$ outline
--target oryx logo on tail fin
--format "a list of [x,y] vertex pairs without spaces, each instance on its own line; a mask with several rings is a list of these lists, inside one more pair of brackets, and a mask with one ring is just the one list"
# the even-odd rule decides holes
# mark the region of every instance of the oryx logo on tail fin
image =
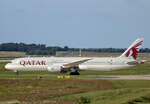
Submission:
[[135,60],[136,60],[138,53],[141,47],[142,43],[144,39],[143,38],[139,38],[141,39],[137,39],[125,52],[119,57],[133,58]]

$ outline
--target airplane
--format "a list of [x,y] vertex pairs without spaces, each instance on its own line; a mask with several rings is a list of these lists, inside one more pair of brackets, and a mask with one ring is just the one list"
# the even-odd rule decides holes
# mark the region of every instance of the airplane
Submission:
[[44,71],[46,70],[53,73],[63,73],[70,72],[70,75],[78,75],[80,74],[79,71],[91,70],[95,70],[99,71],[103,70],[104,71],[114,70],[121,69],[134,66],[139,63],[136,59],[139,51],[141,47],[142,43],[144,39],[142,38],[138,38],[140,39],[135,40],[131,45],[121,56],[117,57],[103,57],[105,58],[97,57],[32,57],[18,58],[11,61],[12,62],[7,64],[6,63],[5,68],[9,70],[13,70],[14,72],[21,71],[35,71],[39,70]]

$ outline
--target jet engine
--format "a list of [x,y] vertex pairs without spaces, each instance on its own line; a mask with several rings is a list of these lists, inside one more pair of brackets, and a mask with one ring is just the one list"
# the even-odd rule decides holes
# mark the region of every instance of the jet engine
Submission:
[[48,69],[49,72],[58,73],[60,73],[62,69],[63,69],[61,65],[51,65],[53,66],[49,66]]

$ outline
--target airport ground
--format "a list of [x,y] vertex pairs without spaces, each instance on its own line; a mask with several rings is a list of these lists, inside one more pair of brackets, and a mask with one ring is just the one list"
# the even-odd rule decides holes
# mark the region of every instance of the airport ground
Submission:
[[[16,76],[15,72],[5,70],[4,65],[8,62],[0,62],[0,104],[56,104],[150,104],[150,82],[149,78],[150,72],[150,66],[149,62],[130,68],[121,70],[109,71],[100,71],[102,72],[94,71],[82,71],[80,76],[71,76],[71,78],[64,79],[60,79],[56,78],[61,74],[53,74],[45,71],[43,72],[19,72],[19,76]],[[113,79],[115,78],[122,75],[124,76],[128,75],[128,79]],[[134,77],[134,75],[137,76],[147,76],[147,79],[140,79]],[[144,54],[145,55],[139,58],[146,59],[144,58],[150,59],[148,53],[148,55]],[[131,79],[130,76],[134,78],[135,79]],[[69,75],[67,74],[69,73],[65,74],[63,75]]]

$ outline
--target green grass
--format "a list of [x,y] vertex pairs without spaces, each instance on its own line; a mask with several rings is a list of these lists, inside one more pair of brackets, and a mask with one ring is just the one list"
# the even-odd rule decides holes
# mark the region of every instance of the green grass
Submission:
[[[81,75],[79,76],[74,76],[69,79],[56,79],[56,75],[57,76],[62,74],[58,74],[50,73],[46,71],[39,71],[35,72],[35,71],[28,72],[24,71],[20,71],[18,77],[14,72],[6,70],[5,71],[4,65],[5,67],[6,62],[1,62],[0,65],[0,104],[3,103],[1,104],[8,102],[15,102],[40,104],[77,104],[81,97],[88,98],[90,99],[91,103],[92,104],[150,104],[150,81],[148,80],[102,80],[89,77],[88,75],[135,75],[150,74],[150,64],[142,64],[132,67],[126,69],[110,71],[80,71]],[[101,53],[83,53],[85,57],[86,56],[93,56],[98,55],[99,57],[103,56],[116,56],[120,55],[118,53],[114,54]],[[2,52],[4,53],[0,53],[0,56],[4,57],[15,56],[24,56],[24,53],[12,53]],[[149,61],[149,54],[140,54],[140,59],[148,59]],[[73,53],[76,57],[79,53]],[[39,78],[40,75],[43,78]],[[67,75],[69,74],[68,72]]]
[[[115,87],[115,91],[114,89],[112,90],[100,91],[84,93],[79,94],[75,94],[67,96],[63,96],[62,99],[80,99],[80,97],[90,98],[92,102],[92,104],[123,104],[121,103],[129,104],[131,104],[127,102],[133,101],[134,103],[134,99],[138,99],[144,96],[145,97],[149,98],[150,100],[150,96],[147,95],[150,95],[150,81],[144,81],[136,80],[138,81],[124,80],[112,80],[109,82],[112,82]],[[149,102],[150,104],[150,101]]]
[[[59,98],[63,96],[75,94],[89,92],[93,92],[101,90],[115,89],[114,88],[111,82],[102,80],[91,80],[93,81],[85,80],[74,80],[76,79],[71,80],[67,80],[49,79],[0,79],[0,101],[6,101],[17,100],[23,102],[23,101],[28,103],[31,102],[39,103],[45,101],[54,101],[58,103]],[[69,100],[62,99],[62,103],[60,104],[72,104],[73,100]],[[89,86],[92,84],[92,85],[90,88]],[[70,102],[67,102],[68,101]]]
[[113,90],[101,91],[86,93],[78,94],[67,96],[62,97],[62,99],[79,99],[81,97],[90,98],[92,103],[93,104],[119,104],[126,103],[135,98],[135,99],[141,97],[143,95],[145,95],[150,94],[150,90],[146,89],[132,89],[128,88],[126,89],[119,89]]
[[26,56],[24,52],[12,52],[4,51],[0,51],[0,57],[15,57],[22,56]]
[[80,97],[89,98],[91,102],[91,104],[140,104],[136,102],[139,101],[143,103],[150,103],[150,92],[150,81],[146,80],[135,80],[137,81],[131,80],[91,80],[71,79],[68,80],[64,79],[60,79],[62,80],[56,79],[50,79],[52,78],[46,79],[22,79],[19,78],[15,79],[0,79],[0,102],[11,101],[16,101],[28,103],[32,103],[39,104],[37,103],[48,104],[54,104],[49,102],[55,102],[57,104],[61,103],[62,104],[75,104],[79,101]]
[[[20,73],[18,77],[14,72],[3,69],[6,63],[7,62],[4,62],[0,63],[0,104],[2,101],[2,103],[6,101],[16,101],[28,103],[32,103],[39,104],[39,103],[46,104],[75,104],[79,101],[81,97],[88,98],[91,100],[91,104],[146,104],[150,103],[150,90],[150,81],[148,80],[102,80],[89,77],[89,75],[133,75],[150,74],[150,64],[143,64],[132,67],[127,69],[110,71],[81,71],[81,75],[79,76],[74,76],[69,79],[56,79],[56,76],[62,74],[53,74],[46,71],[34,71],[28,72],[24,71],[20,71]],[[41,80],[38,76],[42,76]]]
[[0,62],[0,72],[5,71],[5,70],[4,66],[8,63],[6,62]]
[[122,104],[149,104],[150,102],[150,94],[146,94],[148,95],[145,95],[138,97],[134,99],[132,99]]
[[124,88],[150,88],[150,81],[148,80],[110,80],[110,82],[112,82],[115,86],[117,89]]

